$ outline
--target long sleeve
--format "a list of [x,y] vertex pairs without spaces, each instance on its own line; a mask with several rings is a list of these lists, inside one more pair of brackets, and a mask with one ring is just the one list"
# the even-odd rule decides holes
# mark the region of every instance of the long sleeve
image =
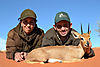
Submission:
[[11,30],[8,34],[8,36],[6,44],[6,58],[10,59],[14,59],[14,54],[16,50],[15,42],[13,36],[14,38],[14,32],[13,34]]
[[90,52],[89,54],[85,53],[84,56],[85,59],[95,56],[95,54],[92,48],[91,47]]
[[[92,48],[90,48],[90,53],[89,54],[85,53],[83,57],[86,59],[91,57],[95,56],[95,54]],[[80,39],[74,39],[72,43],[73,45],[78,46],[80,41]]]

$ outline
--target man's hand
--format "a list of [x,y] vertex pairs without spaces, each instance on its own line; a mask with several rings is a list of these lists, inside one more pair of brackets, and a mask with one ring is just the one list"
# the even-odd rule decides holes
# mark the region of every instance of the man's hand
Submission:
[[15,54],[15,61],[18,62],[25,60],[25,59],[27,55],[27,53],[25,52],[18,52],[16,53]]

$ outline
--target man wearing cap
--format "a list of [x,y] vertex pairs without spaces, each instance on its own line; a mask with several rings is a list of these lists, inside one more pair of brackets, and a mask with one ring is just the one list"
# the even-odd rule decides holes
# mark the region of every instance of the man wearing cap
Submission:
[[[71,24],[70,19],[67,13],[65,12],[60,12],[56,14],[55,19],[55,26],[54,24],[52,29],[51,27],[50,31],[49,29],[44,36],[42,43],[42,47],[49,46],[62,46],[62,45],[66,46],[70,45],[77,46],[79,45],[80,41],[79,39],[75,39],[72,35],[71,31],[77,32],[75,31],[77,30],[72,29],[72,22]],[[91,42],[91,40],[89,46],[90,44],[90,48],[88,49],[87,50],[86,55],[85,53],[84,58],[86,58],[90,57],[95,56],[94,51],[91,49],[91,44],[92,46]]]
[[6,58],[11,59],[12,59],[18,62],[19,61],[20,61],[24,60],[27,54],[27,53],[36,48],[40,47],[42,43],[42,39],[44,35],[44,31],[42,29],[38,28],[36,23],[37,19],[36,21],[36,15],[32,10],[28,9],[24,10],[21,14],[20,19],[19,17],[20,22],[17,26],[8,32],[8,36],[6,44]]

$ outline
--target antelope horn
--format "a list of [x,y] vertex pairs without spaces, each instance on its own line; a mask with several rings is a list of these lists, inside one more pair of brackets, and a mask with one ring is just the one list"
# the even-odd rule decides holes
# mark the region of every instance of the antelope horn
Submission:
[[88,25],[88,35],[89,33],[89,23]]
[[81,34],[83,34],[82,25],[81,23]]

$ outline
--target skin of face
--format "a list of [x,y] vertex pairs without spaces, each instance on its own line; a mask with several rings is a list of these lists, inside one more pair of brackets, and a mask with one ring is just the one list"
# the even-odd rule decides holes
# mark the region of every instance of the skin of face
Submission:
[[33,18],[29,17],[24,19],[23,19],[21,23],[21,25],[23,29],[23,30],[26,34],[30,34],[33,30],[35,26],[36,23]]
[[57,30],[61,37],[62,36],[63,37],[67,35],[72,27],[72,23],[67,22],[66,20],[61,20],[63,21],[58,21],[60,22],[56,23],[56,25],[53,25],[54,29]]

